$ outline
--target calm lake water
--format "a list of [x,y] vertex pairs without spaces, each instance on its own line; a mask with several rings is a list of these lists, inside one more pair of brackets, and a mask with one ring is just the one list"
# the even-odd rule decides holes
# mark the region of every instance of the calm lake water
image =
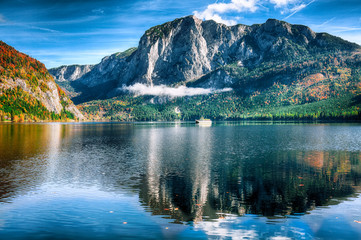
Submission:
[[112,123],[82,124],[0,124],[0,239],[253,239],[361,239],[361,172],[361,124],[258,124],[226,123],[214,124],[210,127],[202,127],[191,124],[158,123],[154,124],[120,124]]

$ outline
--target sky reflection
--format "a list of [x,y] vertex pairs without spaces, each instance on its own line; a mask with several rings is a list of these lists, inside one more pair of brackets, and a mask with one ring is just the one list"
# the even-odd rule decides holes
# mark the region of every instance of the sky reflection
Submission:
[[[361,140],[352,138],[361,132],[361,127],[341,125],[296,125],[214,126],[207,128],[200,128],[193,125],[168,125],[76,124],[53,124],[33,125],[20,124],[16,125],[0,125],[1,170],[0,199],[0,238],[27,239],[66,238],[75,239],[123,238],[166,239],[246,238],[265,239],[289,238],[308,239],[316,238],[325,239],[332,237],[343,239],[361,239],[361,226],[357,221],[361,221],[361,200],[360,195],[361,163],[360,150],[355,151]],[[311,145],[309,140],[320,144]]]

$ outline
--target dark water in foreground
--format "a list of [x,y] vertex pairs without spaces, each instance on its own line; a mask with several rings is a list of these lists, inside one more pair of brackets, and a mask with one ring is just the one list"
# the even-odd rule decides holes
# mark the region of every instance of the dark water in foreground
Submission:
[[38,124],[0,125],[0,239],[215,239],[361,239],[361,205],[361,124],[328,124],[246,125],[234,123],[215,124],[211,127],[201,127],[191,124],[109,124]]

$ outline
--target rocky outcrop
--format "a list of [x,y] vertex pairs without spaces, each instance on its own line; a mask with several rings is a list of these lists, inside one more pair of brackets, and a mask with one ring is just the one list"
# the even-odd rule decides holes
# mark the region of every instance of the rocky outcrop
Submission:
[[93,65],[76,65],[62,66],[57,68],[53,68],[49,69],[49,72],[54,78],[57,82],[71,82],[77,80],[77,85],[81,84],[88,87],[92,87],[98,85],[100,85],[118,78],[127,57],[128,57],[138,48],[131,48],[123,52],[119,52],[103,58],[99,64]]
[[49,69],[49,72],[54,78],[57,82],[72,81],[74,81],[80,78],[84,75],[92,70],[93,66],[94,65],[71,65],[67,66],[62,66],[55,68]]

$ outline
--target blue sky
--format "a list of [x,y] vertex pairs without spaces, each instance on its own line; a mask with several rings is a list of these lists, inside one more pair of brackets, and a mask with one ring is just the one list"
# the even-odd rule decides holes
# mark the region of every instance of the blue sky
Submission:
[[309,25],[315,32],[327,32],[356,43],[361,44],[361,0],[244,0],[200,0],[196,1],[186,0],[177,1],[172,0],[61,0],[0,0],[0,40],[41,61],[49,68],[67,64],[96,64],[105,56],[138,45],[138,41],[145,31],[151,27],[181,17],[193,14],[204,19],[212,19],[230,25],[237,23],[250,25],[256,23],[263,23],[269,18],[284,20],[291,23]]

